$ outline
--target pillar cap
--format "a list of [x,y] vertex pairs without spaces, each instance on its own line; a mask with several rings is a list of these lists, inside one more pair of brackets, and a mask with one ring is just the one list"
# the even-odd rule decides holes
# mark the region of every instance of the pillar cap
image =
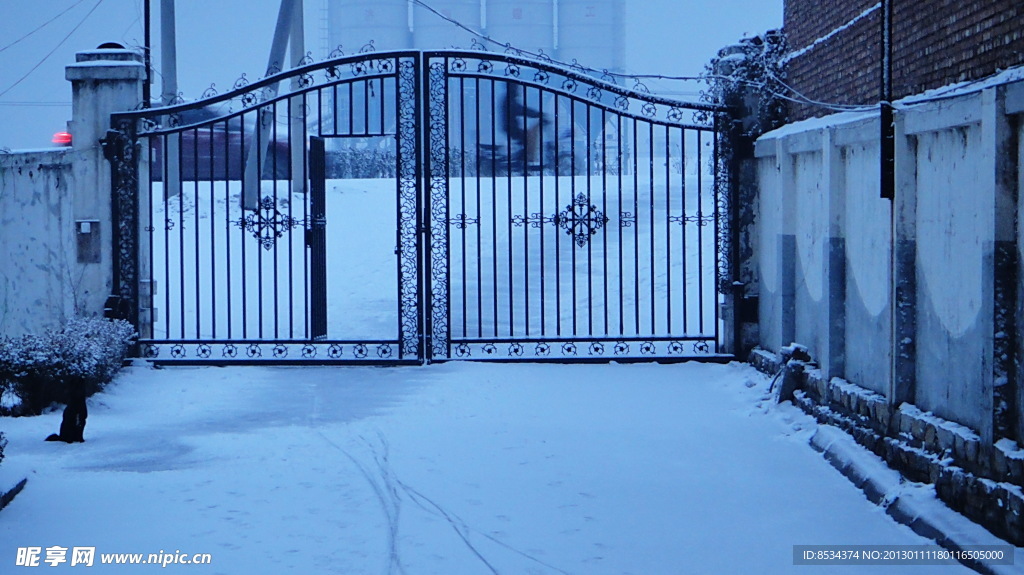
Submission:
[[142,62],[142,55],[138,51],[123,49],[95,49],[76,53],[76,62],[66,67],[66,79],[70,81],[95,80],[120,80],[124,81],[141,80],[145,79],[145,68]]
[[107,61],[113,61],[142,62],[143,58],[141,53],[133,50],[125,49],[95,49],[93,50],[80,51],[76,53],[76,62]]

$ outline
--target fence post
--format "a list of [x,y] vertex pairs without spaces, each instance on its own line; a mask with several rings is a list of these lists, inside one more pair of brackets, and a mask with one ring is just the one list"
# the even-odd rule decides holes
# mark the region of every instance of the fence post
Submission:
[[[753,256],[757,191],[757,161],[754,154],[754,145],[760,105],[759,94],[749,86],[740,84],[723,96],[729,111],[718,116],[715,126],[719,144],[716,152],[725,157],[717,158],[722,168],[719,193],[727,197],[717,205],[727,207],[718,216],[726,220],[728,238],[724,254],[718,255],[727,259],[728,278],[720,278],[719,290],[724,297],[721,313],[723,332],[721,336],[722,350],[744,359],[758,342],[758,299]],[[713,63],[716,76],[729,77],[734,71],[730,60],[720,58]],[[752,50],[749,45],[739,44],[722,49],[720,57]]]
[[[113,221],[111,199],[111,172],[100,142],[110,127],[111,113],[134,109],[141,102],[143,82],[146,76],[141,54],[134,51],[121,49],[99,49],[76,53],[76,62],[66,67],[66,79],[72,83],[72,120],[67,124],[73,139],[73,168],[76,185],[72,208],[73,222],[90,222],[87,232],[99,235],[103,249],[98,263],[80,263],[82,303],[77,313],[88,315],[102,315],[109,294],[114,293],[113,276],[113,249],[117,223]],[[76,224],[75,234],[82,233]]]
[[903,114],[896,114],[894,123],[895,139],[895,153],[896,193],[892,203],[892,307],[892,336],[890,342],[892,346],[890,387],[886,395],[891,406],[898,406],[904,402],[914,403],[917,359],[916,347],[917,333],[917,279],[916,275],[917,241],[916,223],[917,206],[916,142],[914,137],[906,133]]

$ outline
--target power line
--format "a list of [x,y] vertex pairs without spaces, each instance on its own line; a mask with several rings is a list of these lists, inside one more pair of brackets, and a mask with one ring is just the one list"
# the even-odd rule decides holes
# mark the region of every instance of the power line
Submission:
[[43,101],[12,101],[0,102],[0,105],[21,105],[33,107],[34,106],[42,107],[51,106],[70,106],[72,102]]
[[0,93],[0,98],[17,86],[37,69],[65,43],[70,37],[89,17],[105,0],[98,0],[97,2],[83,18],[74,27],[69,33],[62,38],[60,42],[23,76],[6,89]]
[[484,35],[454,19],[441,13],[422,0],[412,0],[413,3],[421,7],[487,43],[502,48],[514,50],[518,54],[526,55],[536,59],[587,72],[606,75],[613,78],[634,79],[653,79],[683,81],[706,81],[707,76],[671,76],[651,74],[623,74],[609,71],[605,69],[600,70],[584,66],[574,59],[571,63],[564,62],[553,59],[542,51],[537,53],[524,49],[515,47],[511,43],[499,41]]
[[79,0],[56,15],[31,31],[7,45],[0,48],[0,52],[2,52],[26,39],[77,6],[86,0]]
[[827,108],[836,111],[861,111],[868,107],[863,106],[836,104],[812,100],[772,74],[771,79],[794,95],[790,96],[773,90],[764,83],[740,79],[735,77],[712,74],[697,76],[673,76],[654,74],[624,74],[590,68],[582,65],[574,59],[572,64],[555,60],[543,52],[537,53],[516,47],[509,43],[503,43],[488,36],[483,35],[458,21],[437,11],[423,0],[412,0],[413,3],[420,6],[441,18],[487,43],[513,50],[518,54],[524,54],[539,60],[547,61],[569,68],[607,76],[613,78],[631,79],[637,82],[641,80],[662,80],[694,82],[707,82],[713,80],[727,80],[769,90],[772,95],[791,102]]

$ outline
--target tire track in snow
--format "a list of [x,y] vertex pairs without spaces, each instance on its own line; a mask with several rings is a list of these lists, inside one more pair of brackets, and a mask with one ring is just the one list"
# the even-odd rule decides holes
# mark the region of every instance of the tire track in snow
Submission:
[[400,559],[398,543],[399,524],[402,494],[424,511],[445,520],[470,552],[494,575],[502,575],[499,570],[470,539],[471,534],[478,535],[509,551],[556,573],[567,575],[572,574],[508,544],[485,532],[470,526],[461,518],[418,490],[402,481],[394,473],[390,464],[390,445],[381,430],[376,430],[379,447],[362,435],[357,436],[371,453],[378,473],[374,473],[355,456],[325,434],[315,423],[316,417],[311,417],[311,424],[316,432],[326,443],[346,457],[360,472],[373,490],[388,522],[388,541],[389,559],[387,573],[406,574]]
[[418,490],[402,481],[392,472],[389,459],[390,446],[384,434],[378,429],[376,434],[381,447],[382,455],[371,442],[361,435],[359,437],[372,453],[381,476],[396,499],[399,495],[395,488],[396,484],[413,503],[428,513],[443,518],[452,528],[471,553],[495,575],[501,575],[500,571],[485,557],[483,553],[470,539],[470,534],[477,534],[522,557],[563,575],[572,575],[521,550],[517,549],[482,531],[471,527],[458,515],[446,509],[435,501]]
[[[316,433],[328,444],[345,456],[361,473],[373,490],[380,504],[388,524],[387,546],[388,550],[388,558],[387,573],[391,575],[395,573],[405,575],[405,570],[401,563],[398,547],[398,537],[401,502],[397,492],[385,477],[383,486],[377,481],[363,464],[347,450],[333,441],[319,429],[315,428]],[[385,493],[390,494],[388,498]]]

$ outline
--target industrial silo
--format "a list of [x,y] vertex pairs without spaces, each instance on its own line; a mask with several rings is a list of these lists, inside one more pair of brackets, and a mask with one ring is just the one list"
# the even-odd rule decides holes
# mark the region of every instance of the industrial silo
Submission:
[[372,40],[375,50],[391,50],[408,49],[412,46],[409,25],[409,13],[408,0],[329,0],[328,5],[328,26],[329,52],[340,45],[346,55],[357,53]]
[[576,59],[582,66],[600,71],[604,69],[620,73],[624,71],[625,0],[558,0],[558,56],[561,61],[569,63]]
[[[542,50],[548,56],[553,57],[554,37],[554,9],[552,0],[486,0],[486,28],[488,36],[494,40],[503,43],[509,43],[513,46],[535,54]],[[502,49],[492,45],[487,48],[493,51],[498,51]]]
[[418,49],[429,50],[455,47],[465,49],[470,48],[476,36],[445,19],[454,20],[479,33],[482,31],[481,18],[481,0],[433,0],[428,3],[437,12],[435,13],[420,5],[414,3],[413,20],[413,46]]

